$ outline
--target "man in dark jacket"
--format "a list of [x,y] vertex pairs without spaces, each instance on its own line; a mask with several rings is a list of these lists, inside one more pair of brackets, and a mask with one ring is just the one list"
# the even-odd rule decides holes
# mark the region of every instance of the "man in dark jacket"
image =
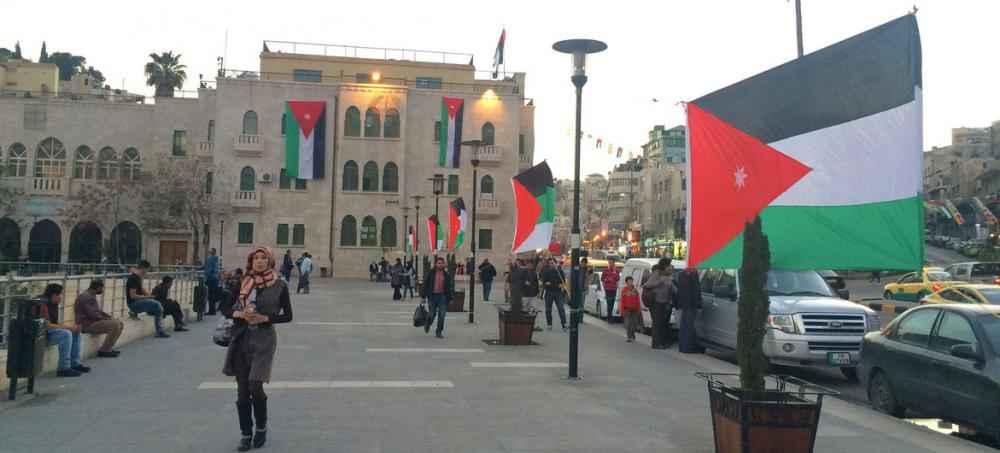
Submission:
[[160,284],[155,287],[152,291],[153,298],[159,302],[163,308],[164,315],[170,315],[174,321],[174,328],[175,332],[184,332],[188,331],[184,318],[182,309],[179,303],[174,300],[169,298],[169,293],[172,286],[173,277],[169,276],[164,276]]
[[480,278],[482,282],[483,294],[483,301],[489,302],[490,296],[493,281],[497,274],[496,268],[490,263],[488,259],[484,259],[482,264],[479,266]]
[[563,289],[565,281],[561,269],[557,268],[554,258],[549,258],[546,265],[541,274],[541,278],[544,288],[544,295],[546,319],[548,329],[552,331],[552,322],[553,324],[552,312],[553,304],[556,305],[562,328],[565,332],[566,328],[566,322],[564,306],[564,293]]
[[538,297],[539,289],[538,276],[533,267],[533,263],[519,258],[511,272],[510,281],[510,291],[511,307],[512,311],[522,311],[529,312],[533,310],[533,302]]
[[434,268],[427,273],[421,293],[423,298],[428,302],[428,308],[430,317],[424,326],[425,332],[429,332],[431,324],[437,317],[436,338],[443,338],[444,323],[449,301],[453,298],[454,288],[454,277],[446,271],[444,258],[436,258]]
[[698,353],[702,351],[697,342],[695,327],[695,321],[698,309],[702,307],[702,297],[697,269],[687,269],[677,275],[675,304],[681,312],[679,331],[679,352],[686,353]]

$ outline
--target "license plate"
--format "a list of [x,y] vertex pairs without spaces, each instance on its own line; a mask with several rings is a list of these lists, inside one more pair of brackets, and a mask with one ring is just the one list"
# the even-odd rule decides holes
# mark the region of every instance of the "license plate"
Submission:
[[847,352],[828,352],[828,363],[833,366],[841,366],[848,365],[852,364],[851,354]]

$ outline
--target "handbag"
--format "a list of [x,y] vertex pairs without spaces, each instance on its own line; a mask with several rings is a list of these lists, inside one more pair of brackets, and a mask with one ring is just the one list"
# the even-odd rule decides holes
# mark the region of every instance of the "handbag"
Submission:
[[232,330],[233,330],[234,321],[232,319],[223,317],[216,325],[213,335],[213,342],[218,345],[224,347],[228,347],[232,340],[233,334]]
[[422,302],[416,307],[413,318],[413,323],[414,327],[422,327],[426,325],[428,320],[429,314],[423,302]]

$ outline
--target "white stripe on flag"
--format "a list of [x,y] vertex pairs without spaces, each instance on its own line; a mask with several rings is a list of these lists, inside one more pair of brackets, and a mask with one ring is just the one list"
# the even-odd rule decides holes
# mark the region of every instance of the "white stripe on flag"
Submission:
[[457,115],[455,118],[449,117],[446,147],[446,158],[445,167],[451,168],[453,165],[455,154],[455,124],[457,120]]
[[304,137],[300,128],[299,133],[299,142],[300,146],[299,155],[299,162],[298,179],[313,179],[314,151],[314,146],[315,128],[313,131],[308,137]]

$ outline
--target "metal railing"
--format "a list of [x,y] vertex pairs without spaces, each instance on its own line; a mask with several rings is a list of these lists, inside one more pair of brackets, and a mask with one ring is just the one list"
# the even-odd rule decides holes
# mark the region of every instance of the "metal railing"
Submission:
[[398,48],[367,47],[362,46],[302,42],[265,40],[264,44],[270,53],[284,53],[341,57],[376,59],[391,61],[395,60],[436,63],[444,63],[466,65],[471,61],[474,54],[453,52]]
[[[477,79],[472,82],[459,82],[441,81],[440,86],[428,87],[418,83],[416,79],[401,78],[384,76],[377,82],[359,82],[354,74],[330,74],[322,73],[312,80],[300,83],[330,84],[341,83],[361,83],[388,87],[401,86],[410,88],[440,91],[447,91],[451,93],[463,93],[476,96],[484,95],[488,91],[499,98],[510,97],[523,98],[523,93],[521,88],[514,79],[492,80],[485,80]],[[220,74],[219,80],[242,80],[258,82],[272,82],[277,81],[296,82],[294,73],[282,72],[265,72],[249,70],[227,69]]]
[[[0,350],[6,349],[8,343],[9,325],[13,307],[12,302],[17,299],[37,296],[43,293],[46,286],[51,283],[57,283],[63,286],[63,301],[60,306],[59,319],[62,323],[75,322],[75,303],[77,296],[87,290],[92,280],[102,280],[105,284],[103,296],[97,296],[102,310],[119,319],[127,317],[129,311],[126,304],[125,291],[125,283],[129,273],[88,273],[90,274],[25,277],[8,276],[0,278]],[[147,272],[143,280],[143,286],[149,294],[153,287],[158,284],[164,276],[172,276],[174,280],[168,297],[175,300],[183,307],[191,307],[194,302],[194,288],[203,278],[203,273],[199,270],[181,270],[176,272]]]
[[[89,274],[104,274],[127,273],[130,266],[135,264],[76,263],[48,262],[16,261],[0,261],[0,276],[9,275],[28,277],[44,274],[48,276],[59,275],[71,276]],[[181,265],[159,265],[151,267],[150,272],[176,272],[201,271],[201,266]]]

